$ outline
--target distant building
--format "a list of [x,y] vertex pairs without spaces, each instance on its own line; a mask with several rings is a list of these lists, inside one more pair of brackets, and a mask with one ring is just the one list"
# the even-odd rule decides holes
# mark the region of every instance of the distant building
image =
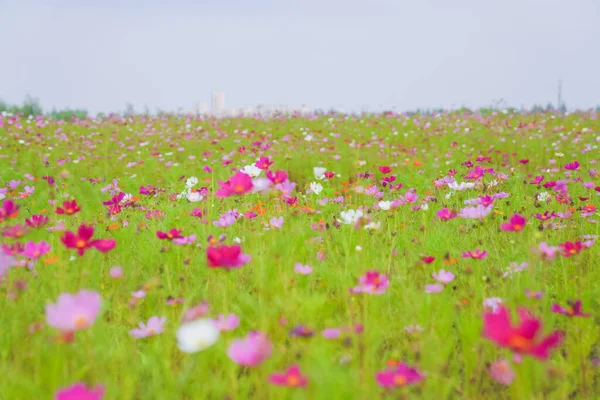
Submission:
[[208,102],[206,101],[202,101],[198,103],[197,104],[195,108],[195,112],[200,115],[205,115],[209,113],[209,109]]
[[212,108],[211,110],[212,114],[217,115],[222,115],[225,110],[225,93],[223,92],[213,91],[212,94]]

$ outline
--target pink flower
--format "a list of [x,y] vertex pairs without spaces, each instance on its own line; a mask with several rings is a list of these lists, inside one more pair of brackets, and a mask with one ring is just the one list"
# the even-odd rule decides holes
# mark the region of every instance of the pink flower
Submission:
[[121,267],[119,266],[115,266],[111,268],[109,272],[109,276],[114,279],[119,279],[123,277],[123,271]]
[[228,331],[235,329],[239,325],[240,319],[237,315],[233,314],[223,315],[225,314],[219,314],[217,319],[212,320],[218,328],[219,328],[221,332]]
[[190,322],[198,319],[202,317],[208,313],[210,307],[207,301],[202,301],[201,303],[195,306],[188,308],[184,313],[183,322]]
[[223,267],[226,269],[238,268],[250,262],[252,256],[245,254],[243,254],[239,245],[228,246],[226,245],[222,245],[218,246],[209,246],[206,253],[207,255],[208,267],[213,268]]
[[555,258],[559,249],[558,247],[554,246],[550,246],[545,243],[546,242],[541,242],[538,247],[538,251],[540,254],[542,259],[549,260],[551,260]]
[[568,258],[574,255],[578,254],[586,248],[581,242],[573,242],[567,241],[567,242],[559,244],[562,256]]
[[385,371],[378,372],[375,377],[376,380],[379,385],[384,388],[393,388],[402,387],[420,382],[425,378],[421,372],[414,368],[410,367],[402,361],[395,369],[389,369]]
[[76,294],[64,293],[59,296],[56,303],[47,305],[45,309],[47,324],[63,332],[71,332],[88,328],[94,323],[100,311],[101,297],[99,293],[93,291],[81,290]]
[[491,365],[490,370],[490,376],[497,382],[503,385],[507,386],[511,384],[515,378],[515,374],[510,364],[507,360],[497,360]]
[[51,250],[51,246],[45,241],[41,241],[38,243],[31,241],[26,243],[22,255],[30,259],[37,259],[42,256],[46,254]]
[[266,175],[267,178],[275,185],[283,183],[283,182],[287,181],[288,176],[286,172],[286,171],[281,170],[277,170],[274,174],[271,170],[267,170]]
[[60,389],[55,393],[54,400],[102,400],[105,391],[104,386],[100,385],[93,388],[88,389],[83,383],[77,383],[73,385],[65,388]]
[[4,253],[5,252],[0,252],[0,282],[1,282],[3,278],[7,273],[11,267],[15,264],[15,262],[14,258],[9,255]]
[[173,244],[178,245],[182,245],[191,244],[195,242],[196,240],[196,235],[194,234],[191,235],[186,237],[184,237],[173,239]]
[[219,181],[218,183],[221,188],[215,192],[215,195],[220,198],[228,197],[234,195],[241,195],[251,191],[253,187],[252,178],[239,170],[235,175],[231,177],[228,181],[224,182]]
[[272,345],[268,338],[264,333],[258,332],[250,332],[246,338],[234,340],[227,350],[228,357],[239,365],[248,366],[257,366],[271,356],[272,350]]
[[544,176],[543,175],[541,176],[537,176],[528,183],[538,185],[544,180]]
[[440,220],[445,221],[452,220],[450,219],[456,218],[457,214],[456,213],[451,211],[447,208],[444,208],[436,213],[436,214],[440,219]]
[[508,223],[502,223],[500,227],[501,231],[513,231],[517,232],[523,230],[526,224],[526,218],[518,214],[514,214],[510,219]]
[[19,213],[19,206],[15,204],[12,200],[5,200],[2,205],[0,209],[0,224],[8,219],[13,219],[17,217]]
[[541,321],[533,317],[526,309],[522,308],[518,310],[519,318],[520,322],[518,326],[512,326],[508,310],[501,305],[496,311],[489,311],[484,314],[484,321],[483,336],[501,347],[507,348],[520,355],[528,355],[543,360],[548,358],[552,349],[560,345],[563,339],[563,333],[556,331],[545,337],[539,337],[542,326]]
[[380,294],[384,294],[389,286],[389,281],[386,275],[382,274],[375,270],[369,270],[364,275],[359,278],[359,286],[352,289],[350,289],[351,293],[359,293]]
[[573,317],[571,316],[590,317],[593,315],[591,314],[582,312],[582,304],[581,300],[577,300],[571,304],[569,309],[564,308],[557,304],[552,304],[551,312]]
[[304,265],[301,263],[296,263],[294,266],[294,270],[297,274],[306,275],[311,274],[313,270],[312,267],[308,266],[309,265]]
[[444,286],[440,284],[427,284],[429,285],[425,285],[425,292],[430,294],[437,293],[441,292],[444,288]]
[[487,253],[488,252],[477,249],[473,251],[463,252],[462,255],[463,258],[482,259],[486,258],[487,257]]
[[272,217],[269,222],[271,227],[279,229],[281,228],[284,222],[284,220],[282,216],[278,217]]
[[326,339],[335,339],[339,338],[342,333],[342,329],[340,328],[326,328],[328,329],[324,329],[321,333]]
[[304,387],[307,385],[308,381],[306,377],[302,375],[299,366],[295,365],[291,365],[285,372],[281,373],[274,373],[270,375],[269,380],[270,383],[278,386],[297,387]]
[[441,283],[445,285],[453,281],[455,278],[454,274],[450,272],[446,271],[442,269],[437,273],[434,272],[432,275],[433,279],[434,279]]
[[166,317],[161,317],[153,316],[148,320],[147,324],[140,322],[139,327],[134,329],[130,330],[130,335],[137,339],[144,338],[152,336],[157,335],[163,332],[163,327],[166,321]]

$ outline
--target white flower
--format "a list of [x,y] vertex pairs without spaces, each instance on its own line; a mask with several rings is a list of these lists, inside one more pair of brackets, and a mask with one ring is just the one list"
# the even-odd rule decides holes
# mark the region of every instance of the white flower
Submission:
[[4,194],[0,193],[0,200],[4,199],[6,196]]
[[320,184],[316,182],[311,182],[310,185],[310,190],[314,193],[318,195],[323,189],[323,186]]
[[239,238],[240,237],[236,237],[232,240],[236,243],[240,244],[244,242],[245,242],[245,237]]
[[361,160],[357,162],[358,167],[359,166],[363,166],[366,165],[367,162],[363,160]]
[[499,183],[500,182],[495,179],[491,181],[490,181],[487,186],[490,188],[493,187],[497,186]]
[[425,210],[428,210],[428,203],[424,203],[420,206],[421,210],[427,211]]
[[243,173],[253,178],[254,178],[258,177],[261,173],[263,171],[254,164],[252,164],[246,166],[240,170]]
[[190,188],[193,187],[198,184],[198,178],[193,176],[189,178],[188,178],[186,182],[186,188]]
[[214,344],[218,340],[220,331],[211,319],[201,319],[183,324],[178,330],[176,334],[179,349],[186,353],[195,353],[206,349]]
[[386,211],[391,209],[391,201],[382,201],[378,203],[379,208],[382,210],[386,210]]
[[354,210],[350,209],[352,210],[342,211],[340,215],[342,219],[338,219],[339,222],[346,224],[356,224],[359,219],[363,216],[363,212],[360,210]]
[[125,204],[129,202],[133,199],[133,195],[129,193],[127,193],[120,202],[120,204]]
[[355,251],[360,251],[358,252],[362,251],[362,247],[358,245],[357,245],[355,249],[357,250]]
[[268,189],[272,186],[272,182],[269,179],[265,178],[260,178],[260,177],[252,180],[253,184],[253,192],[262,192]]
[[366,226],[365,224],[364,229],[369,230],[379,230],[381,227],[381,222],[377,222],[371,221]]
[[542,192],[537,195],[537,200],[543,202],[544,202],[549,198],[551,197],[549,193],[545,192]]
[[456,182],[452,182],[447,184],[450,189],[461,191],[474,188],[475,184],[476,183],[468,182],[469,183],[465,182],[460,183],[460,185]]
[[181,199],[187,196],[189,192],[189,189],[187,188],[185,189],[181,192],[181,193],[176,196],[177,199]]
[[305,136],[304,140],[306,141],[310,141],[308,142],[312,141],[313,137],[312,135],[308,135],[306,136]]
[[495,312],[499,306],[501,303],[502,305],[502,299],[497,297],[492,297],[494,298],[486,298],[483,303],[484,307],[489,308],[490,308]]
[[446,200],[447,199],[450,199],[452,197],[453,193],[454,192],[450,192],[448,193],[444,196]]
[[327,171],[326,168],[322,167],[314,167],[313,169],[314,175],[316,179],[321,180],[325,179],[325,177],[324,173]]
[[556,152],[555,155],[556,157],[560,157],[560,158],[564,157],[564,153]]
[[198,202],[203,200],[203,196],[201,195],[199,191],[190,191],[186,196],[187,200],[191,202]]

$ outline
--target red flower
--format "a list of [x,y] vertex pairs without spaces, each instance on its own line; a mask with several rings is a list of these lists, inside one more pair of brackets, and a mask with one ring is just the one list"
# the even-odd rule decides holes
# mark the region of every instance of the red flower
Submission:
[[306,377],[302,375],[299,366],[293,365],[288,368],[284,373],[275,373],[271,374],[269,378],[269,382],[273,384],[278,386],[299,387],[304,387],[307,385],[308,381]]
[[421,258],[423,262],[427,264],[431,264],[435,259],[435,257],[433,256],[422,256]]
[[539,337],[540,331],[542,325],[541,321],[533,317],[526,309],[522,308],[518,310],[519,318],[520,322],[518,326],[512,327],[509,312],[505,307],[499,306],[496,311],[489,311],[484,314],[484,319],[483,336],[489,340],[502,347],[507,348],[518,354],[531,356],[543,360],[548,358],[552,349],[559,346],[563,339],[563,335],[560,331],[556,331],[545,337]]
[[83,224],[78,229],[77,234],[67,230],[61,240],[67,248],[76,249],[81,257],[86,252],[84,251],[93,247],[102,252],[107,252],[113,249],[116,245],[116,241],[112,239],[100,239],[90,240],[94,232],[94,228]]
[[388,166],[382,166],[378,167],[379,171],[384,174],[387,174],[391,172],[391,168]]
[[171,240],[180,238],[184,237],[181,234],[182,230],[177,229],[173,228],[167,232],[157,231],[156,233],[157,237],[161,240],[167,240],[171,241]]
[[59,207],[56,209],[56,213],[61,215],[65,214],[68,215],[72,215],[78,213],[81,209],[77,204],[77,203],[76,199],[72,201],[64,201],[63,204],[63,208]]
[[224,267],[225,269],[238,268],[246,264],[251,260],[251,256],[242,253],[240,245],[229,246],[225,245],[220,246],[209,246],[207,249],[207,255],[208,267],[213,268]]

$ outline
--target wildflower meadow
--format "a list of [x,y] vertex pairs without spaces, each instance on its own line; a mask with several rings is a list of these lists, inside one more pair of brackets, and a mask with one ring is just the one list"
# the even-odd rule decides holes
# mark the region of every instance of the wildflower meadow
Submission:
[[597,112],[460,111],[425,114],[284,114],[271,117],[218,118],[189,115],[90,116],[61,122],[49,117],[0,116],[0,398],[73,400],[150,399],[591,399],[600,398],[600,283],[598,227],[600,121]]

